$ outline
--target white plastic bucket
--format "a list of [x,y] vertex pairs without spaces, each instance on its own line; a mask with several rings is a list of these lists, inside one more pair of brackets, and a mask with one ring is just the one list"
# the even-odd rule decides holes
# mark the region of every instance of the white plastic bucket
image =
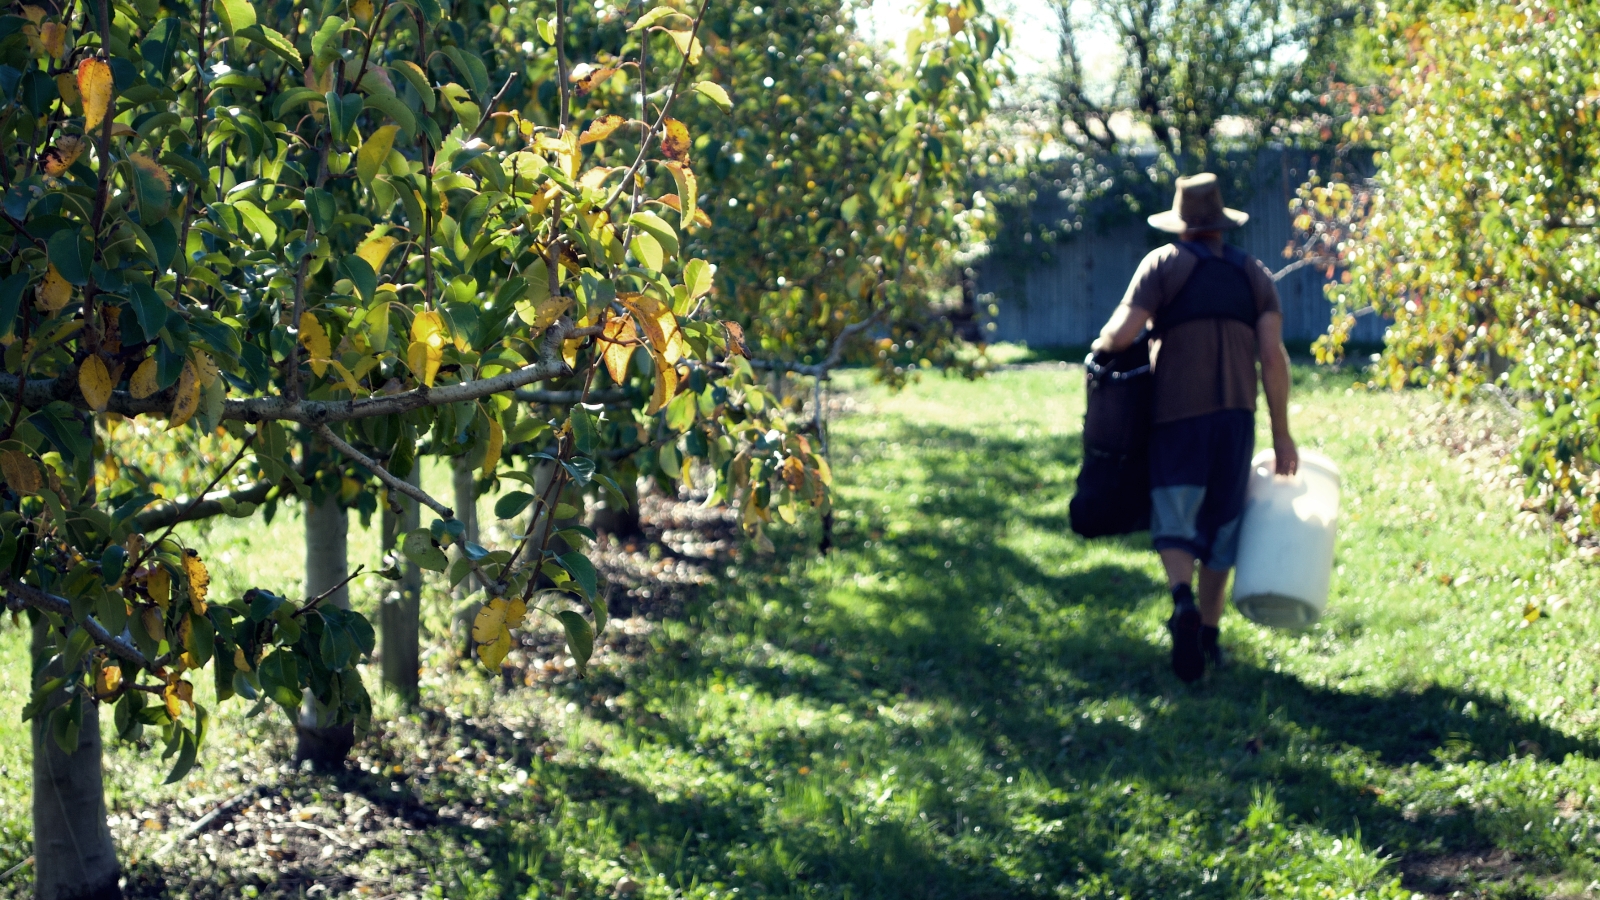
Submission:
[[1316,622],[1326,609],[1334,554],[1341,479],[1336,464],[1314,451],[1300,451],[1298,473],[1291,477],[1276,476],[1274,451],[1264,450],[1253,458],[1246,508],[1242,519],[1232,598],[1239,612],[1254,622],[1277,628],[1305,628]]

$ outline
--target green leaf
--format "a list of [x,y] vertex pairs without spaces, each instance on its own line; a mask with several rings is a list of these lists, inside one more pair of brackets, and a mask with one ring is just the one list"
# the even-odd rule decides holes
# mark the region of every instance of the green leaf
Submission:
[[571,610],[563,610],[557,614],[565,630],[568,648],[572,655],[580,678],[585,675],[588,661],[592,657],[594,642],[594,632],[589,622],[578,612]]
[[443,550],[436,546],[428,529],[420,528],[408,533],[404,538],[401,547],[401,552],[406,558],[420,567],[431,571],[444,572],[448,568],[449,560]]
[[596,595],[598,582],[596,570],[591,561],[581,552],[574,551],[560,556],[561,563],[571,575],[573,580],[581,589],[586,600],[592,598]]
[[240,214],[246,226],[269,248],[275,248],[278,242],[279,229],[275,220],[250,201],[246,200],[233,201],[233,206]]
[[658,240],[668,255],[676,256],[679,249],[679,243],[676,231],[664,220],[652,213],[645,211],[633,213],[628,222]]
[[721,85],[710,81],[701,81],[692,86],[694,90],[711,101],[725,114],[731,112],[732,105],[730,96]]
[[133,310],[142,333],[147,341],[154,341],[165,326],[171,312],[158,292],[153,288],[140,282],[135,282],[131,289]]
[[395,134],[400,128],[395,125],[386,125],[375,130],[363,142],[357,154],[357,173],[362,184],[370,187],[381,166],[386,162],[393,146]]
[[[126,561],[127,553],[124,547],[118,544],[110,544],[101,556],[101,577],[104,584],[109,585],[114,585],[120,580]],[[122,600],[118,600],[119,605]]]
[[579,452],[585,454],[592,454],[598,442],[598,435],[595,421],[590,413],[582,406],[576,405],[571,408],[569,415],[575,445]]
[[609,619],[608,605],[603,595],[597,592],[590,600],[594,621],[594,631],[596,635],[600,634],[604,629]]
[[417,126],[415,115],[398,97],[384,94],[370,94],[364,99],[364,108],[377,110],[391,118],[408,137],[415,135]]
[[450,46],[443,49],[444,54],[450,59],[456,69],[470,85],[478,101],[488,101],[491,97],[487,70],[483,63],[477,56],[463,52],[459,47]]
[[535,499],[533,494],[520,491],[512,491],[501,496],[495,503],[494,512],[497,518],[504,519],[515,517],[528,507]]
[[332,231],[337,213],[334,196],[327,190],[313,187],[305,190],[305,205],[309,219],[319,234],[326,234]]
[[548,45],[553,46],[556,41],[554,27],[550,21],[542,17],[536,20],[536,29],[541,39]]
[[257,24],[257,15],[253,4],[247,0],[217,0],[215,7],[225,33],[232,36]]
[[54,739],[60,749],[69,755],[77,751],[82,718],[82,696],[74,696],[70,702],[54,710],[51,716],[51,728]]
[[0,281],[0,339],[15,334],[15,327],[18,317],[22,295],[30,280],[29,272],[24,270],[13,274]]
[[644,268],[655,271],[659,271],[663,268],[664,260],[664,253],[660,242],[648,233],[641,231],[635,234],[630,242],[630,248],[634,256]]
[[640,31],[650,27],[671,16],[680,16],[688,20],[687,15],[669,6],[659,6],[642,15],[629,30],[632,31]]
[[697,299],[709,293],[713,285],[714,268],[704,260],[696,258],[688,261],[683,267],[683,282],[689,293],[690,299]]
[[248,39],[275,53],[297,68],[303,68],[304,63],[297,48],[287,37],[271,28],[259,23],[237,30],[236,36]]
[[173,766],[163,784],[172,784],[183,778],[193,767],[197,758],[198,745],[193,733],[183,726],[177,725],[179,743],[176,759]]

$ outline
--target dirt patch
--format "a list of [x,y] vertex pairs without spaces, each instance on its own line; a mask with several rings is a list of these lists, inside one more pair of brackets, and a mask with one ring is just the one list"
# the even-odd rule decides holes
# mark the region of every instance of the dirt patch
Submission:
[[1438,855],[1411,854],[1401,859],[1399,865],[1403,887],[1429,898],[1454,898],[1460,900],[1471,898],[1493,898],[1497,900],[1531,900],[1545,896],[1545,891],[1538,889],[1528,864],[1507,851],[1494,849],[1477,852],[1461,852]]

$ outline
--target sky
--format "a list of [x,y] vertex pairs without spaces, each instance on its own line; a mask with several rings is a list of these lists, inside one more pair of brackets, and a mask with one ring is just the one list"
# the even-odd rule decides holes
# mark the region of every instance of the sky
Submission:
[[[1022,81],[1044,74],[1053,66],[1059,54],[1059,44],[1054,3],[1050,0],[989,0],[988,9],[1008,20],[1012,29],[1011,54],[1017,76]],[[866,38],[894,43],[909,32],[918,19],[925,0],[875,0],[857,16]],[[1081,36],[1079,50],[1090,76],[1109,73],[1114,69],[1118,52],[1116,45],[1103,34],[1088,33]]]

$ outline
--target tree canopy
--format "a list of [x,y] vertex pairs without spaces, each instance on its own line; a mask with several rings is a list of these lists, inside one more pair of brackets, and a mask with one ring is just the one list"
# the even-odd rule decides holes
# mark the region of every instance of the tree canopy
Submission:
[[1597,375],[1596,329],[1600,322],[1600,249],[1595,230],[1600,177],[1600,133],[1595,128],[1600,61],[1591,38],[1600,22],[1592,5],[1550,0],[1511,5],[1466,4],[1415,11],[1392,10],[1373,24],[1375,66],[1387,75],[1384,103],[1350,123],[1352,136],[1371,136],[1383,149],[1373,183],[1319,185],[1308,193],[1303,224],[1345,231],[1339,241],[1348,275],[1330,291],[1338,306],[1326,353],[1339,348],[1356,311],[1367,308],[1390,319],[1381,377],[1392,385],[1427,384],[1459,396],[1491,384],[1527,401],[1522,463],[1531,485],[1575,534],[1600,526],[1600,379]]

